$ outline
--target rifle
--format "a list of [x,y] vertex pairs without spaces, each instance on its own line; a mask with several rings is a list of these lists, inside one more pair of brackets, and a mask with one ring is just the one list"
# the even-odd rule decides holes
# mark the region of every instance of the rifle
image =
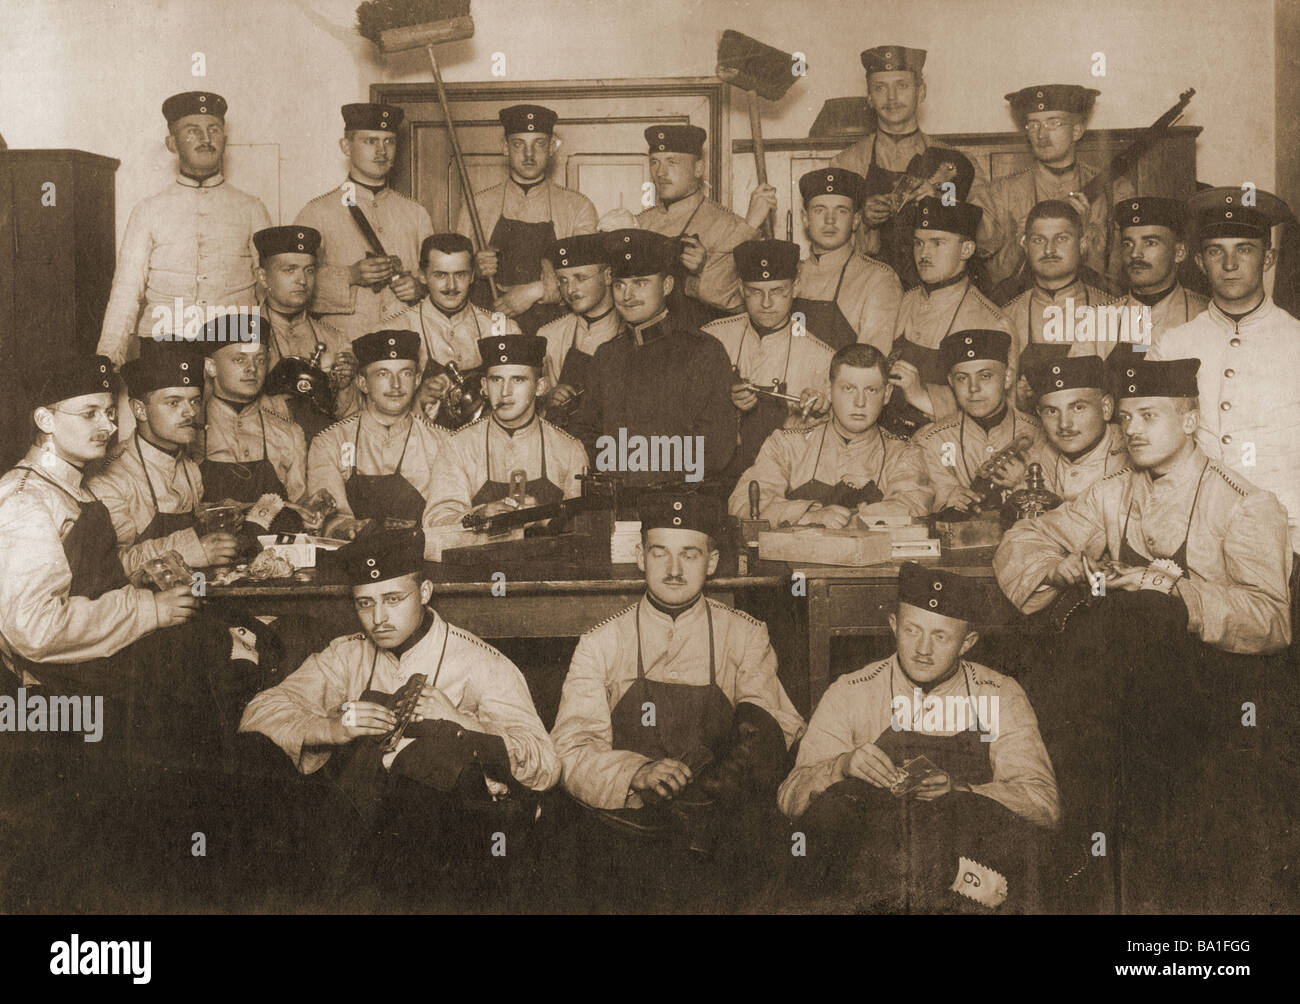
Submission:
[[1179,100],[1136,138],[1132,143],[1113,157],[1103,170],[1083,186],[1082,193],[1091,201],[1116,177],[1125,173],[1136,160],[1160,139],[1180,116],[1196,92],[1194,88],[1190,88],[1180,94]]
[[565,499],[559,502],[520,508],[488,516],[471,512],[462,516],[462,526],[468,529],[493,534],[541,521],[558,519],[562,520],[579,513],[614,508],[615,501],[612,495],[591,495]]

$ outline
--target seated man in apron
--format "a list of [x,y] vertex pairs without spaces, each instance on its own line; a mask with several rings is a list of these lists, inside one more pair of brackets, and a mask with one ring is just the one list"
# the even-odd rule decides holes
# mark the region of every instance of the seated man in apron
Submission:
[[548,420],[558,425],[565,425],[590,382],[590,371],[596,349],[618,333],[621,320],[615,310],[611,288],[612,280],[606,248],[607,240],[603,232],[557,240],[546,254],[554,269],[562,298],[570,311],[537,331],[547,342],[544,376],[548,387],[545,400]]
[[[1102,315],[1094,309],[1120,302],[1084,280],[1079,273],[1087,247],[1082,220],[1072,204],[1061,201],[1045,201],[1033,207],[1026,220],[1023,241],[1031,285],[1002,308],[1012,328],[1019,365],[1016,393],[1017,405],[1025,409],[1033,408],[1033,392],[1029,377],[1032,370],[1053,364],[1066,356],[1095,355],[1105,360],[1117,345],[1107,338]],[[1065,341],[1067,325],[1072,329],[1073,341]],[[1085,330],[1083,318],[1091,318]]]
[[923,516],[929,513],[933,494],[921,451],[908,440],[883,431],[876,422],[894,387],[887,382],[888,360],[872,345],[854,343],[837,351],[829,364],[831,419],[812,429],[775,431],[768,436],[753,466],[742,474],[728,502],[731,514],[741,519],[749,517],[749,484],[758,484],[760,504],[759,516],[774,525],[816,524],[837,529],[857,524],[857,516],[896,515]]
[[738,244],[733,253],[740,278],[746,313],[713,321],[701,329],[721,343],[731,361],[732,379],[730,398],[738,412],[739,446],[733,455],[726,480],[731,480],[752,463],[768,435],[779,428],[803,428],[824,421],[829,404],[825,375],[834,349],[817,335],[819,331],[793,313],[798,302],[793,296],[799,260],[799,246],[789,241],[755,240]]
[[[477,273],[484,281],[477,286],[477,301],[514,319],[524,332],[531,334],[563,312],[559,290],[545,252],[557,238],[593,233],[598,222],[595,207],[585,195],[558,185],[552,177],[560,142],[553,136],[557,115],[553,110],[537,105],[518,105],[500,109],[499,116],[504,132],[501,151],[507,162],[507,179],[473,196],[488,247],[480,248],[474,259]],[[468,206],[462,206],[456,230],[470,239],[474,234]],[[486,279],[495,277],[500,296],[496,303],[490,303]]]
[[[953,417],[924,426],[912,439],[924,456],[928,477],[934,489],[933,510],[953,519],[993,504],[992,490],[984,491],[975,482],[982,466],[1013,444],[1024,442],[1023,449],[1031,449],[1043,439],[1038,419],[1016,409],[1012,403],[1013,372],[1008,364],[1012,336],[1001,330],[955,330],[940,343],[938,354],[940,368],[945,372],[958,409]],[[996,485],[1004,489],[1019,485]]]
[[1012,329],[999,309],[975,287],[968,269],[976,253],[976,237],[982,215],[979,207],[965,203],[948,206],[940,198],[926,197],[906,208],[902,222],[910,225],[913,255],[921,283],[904,294],[899,308],[890,349],[891,382],[897,387],[881,419],[883,426],[900,435],[912,436],[925,423],[946,419],[957,411],[938,352],[942,340],[954,331],[973,329],[1000,329],[1010,334]]
[[[897,644],[896,654],[835,680],[817,705],[794,768],[778,792],[781,809],[807,837],[807,854],[791,863],[792,888],[806,895],[827,896],[823,908],[899,912],[943,912],[1023,907],[1028,886],[1024,848],[1036,829],[1056,826],[1061,814],[1056,781],[1030,703],[1015,680],[963,657],[977,641],[982,600],[972,578],[908,561],[900,570],[897,610],[888,616]],[[909,778],[909,760],[926,757],[934,772]],[[956,894],[960,891],[982,906],[974,908]]]
[[[1028,614],[1048,608],[1063,632],[1049,648],[1052,664],[1026,682],[1044,716],[1046,741],[1060,772],[1067,810],[1063,870],[1071,876],[1069,908],[1180,912],[1250,910],[1279,872],[1269,867],[1269,844],[1276,855],[1276,780],[1292,723],[1285,708],[1294,676],[1284,670],[1284,651],[1291,638],[1288,585],[1291,560],[1286,513],[1276,497],[1207,457],[1196,444],[1199,359],[1135,362],[1127,368],[1118,409],[1133,466],[1096,482],[1085,494],[1036,519],[1019,521],[1004,537],[992,565],[1007,599]],[[1091,849],[1099,831],[1112,843],[1103,858]],[[1258,706],[1258,723],[1242,716]],[[1242,748],[1263,754],[1243,760]]]
[[255,233],[253,239],[259,255],[258,282],[266,290],[260,313],[265,324],[261,339],[268,349],[267,371],[270,375],[283,360],[293,358],[309,361],[316,357],[317,345],[324,346],[316,365],[327,377],[326,386],[312,396],[285,390],[271,394],[271,404],[301,427],[307,442],[334,419],[345,417],[359,407],[359,396],[352,382],[357,367],[346,334],[309,308],[317,284],[317,255],[321,241],[320,231],[301,225],[268,228]]
[[[717,896],[694,907],[722,910],[747,892],[744,870],[776,847],[788,854],[785,834],[769,829],[776,786],[785,771],[788,751],[805,727],[778,680],[776,659],[765,624],[704,596],[705,580],[716,569],[726,517],[718,500],[693,493],[659,493],[642,497],[642,538],[637,561],[645,575],[646,593],[636,604],[592,629],[579,641],[565,682],[552,736],[563,766],[564,789],[587,810],[574,825],[580,889],[574,895],[593,895],[593,906],[643,910],[689,906],[692,894]],[[660,886],[663,898],[628,899],[629,887],[638,892]],[[717,876],[726,874],[737,882],[719,887]]]
[[854,246],[854,233],[859,223],[866,182],[861,176],[845,169],[833,167],[808,172],[798,180],[802,199],[801,224],[810,244],[810,256],[799,265],[794,311],[802,313],[806,327],[834,349],[857,342],[870,343],[883,352],[888,352],[903,291],[898,275],[884,262],[858,254]]
[[[300,775],[328,774],[356,808],[349,812],[319,816],[321,844],[339,865],[355,850],[352,871],[377,885],[385,898],[427,892],[449,871],[451,878],[501,872],[527,858],[521,843],[536,814],[536,795],[559,782],[560,764],[551,740],[539,719],[522,673],[504,655],[472,634],[446,622],[430,605],[434,585],[423,576],[424,534],[419,530],[382,531],[341,548],[337,556],[348,580],[361,631],[336,638],[279,684],[257,695],[246,707],[239,730],[267,737]],[[393,698],[419,674],[424,675],[407,708]]]
[[515,334],[482,339],[478,349],[485,362],[484,384],[491,414],[453,433],[441,447],[431,475],[433,494],[423,516],[426,530],[442,526],[460,529],[462,517],[468,512],[489,516],[516,507],[511,498],[512,474],[524,471],[527,505],[545,505],[582,495],[578,475],[587,472],[587,457],[581,443],[537,415],[537,397],[546,390],[542,374],[547,343],[543,336]]
[[417,526],[434,491],[430,472],[448,433],[412,409],[419,378],[420,334],[408,330],[374,331],[355,340],[352,346],[359,365],[357,384],[363,396],[362,411],[328,427],[313,440],[308,451],[307,489],[311,495],[324,488],[334,498],[341,516],[357,519],[390,518],[411,521]]

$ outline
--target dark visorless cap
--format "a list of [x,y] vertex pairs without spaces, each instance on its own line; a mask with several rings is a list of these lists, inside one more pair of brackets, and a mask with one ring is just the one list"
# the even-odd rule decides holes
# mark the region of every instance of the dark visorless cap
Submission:
[[411,573],[422,572],[425,537],[423,530],[417,527],[409,529],[378,531],[366,534],[338,549],[336,559],[351,586],[382,582]]
[[1085,117],[1091,113],[1096,98],[1100,92],[1094,89],[1071,84],[1044,84],[1024,88],[1003,96],[1010,103],[1013,116],[1022,123],[1029,113],[1055,111],[1074,113]]
[[933,567],[926,567],[914,562],[906,562],[900,567],[899,582],[899,602],[948,617],[970,622],[977,621],[982,605],[982,598],[973,578]]
[[687,492],[657,492],[642,496],[639,505],[639,513],[643,532],[658,528],[694,530],[708,534],[715,541],[719,540],[726,523],[726,513],[721,500],[716,497]]
[[499,119],[506,135],[522,133],[537,133],[552,134],[557,120],[556,112],[539,105],[521,104],[499,110]]
[[800,246],[789,241],[756,239],[743,242],[734,248],[733,254],[737,271],[742,282],[756,282],[774,280],[791,280],[796,277],[800,258]]
[[1199,394],[1197,376],[1201,360],[1193,358],[1162,361],[1139,360],[1131,363],[1120,372],[1120,383],[1119,394],[1121,398],[1166,397],[1179,398],[1197,398]]
[[391,105],[374,103],[349,103],[341,107],[345,131],[361,130],[370,131],[385,131],[396,132],[400,127],[404,119],[404,110],[400,107]]
[[835,195],[849,197],[852,201],[855,209],[860,207],[865,196],[866,179],[854,172],[839,167],[829,167],[804,173],[799,180],[799,187],[805,208],[813,198],[819,195]]
[[701,156],[707,136],[705,129],[692,125],[675,125],[665,124],[648,127],[644,132],[650,153],[680,153]]
[[100,355],[64,354],[56,358],[44,360],[35,375],[32,399],[33,406],[49,406],[68,399],[95,393],[113,393],[114,368],[110,358]]
[[121,372],[131,398],[141,399],[150,392],[165,388],[203,388],[203,353],[196,344],[190,342],[160,341],[141,339],[139,357],[124,364]]
[[374,362],[393,359],[403,359],[419,362],[420,335],[411,330],[381,330],[363,335],[353,340],[352,350],[358,361],[358,367],[362,368]]
[[1120,229],[1131,226],[1161,226],[1169,228],[1181,237],[1185,228],[1187,216],[1184,203],[1180,200],[1161,197],[1141,197],[1119,201],[1114,208],[1114,219]]
[[945,372],[960,363],[975,360],[990,360],[1007,364],[1012,337],[1004,331],[992,329],[969,329],[951,333],[944,338],[939,346],[940,362]]
[[977,205],[959,202],[952,205],[945,205],[941,199],[933,197],[925,197],[909,205],[905,210],[905,224],[915,230],[919,229],[957,234],[968,240],[975,240],[982,215],[982,209]]
[[1084,388],[1104,390],[1106,385],[1105,366],[1101,358],[1096,356],[1082,356],[1065,358],[1036,368],[1026,374],[1036,394],[1040,397],[1057,391]]
[[543,365],[547,344],[546,337],[539,335],[513,334],[477,339],[477,347],[485,369],[500,365],[523,365],[540,369]]
[[169,125],[186,116],[198,114],[212,115],[224,121],[228,103],[222,96],[211,92],[192,91],[172,95],[163,102],[162,112]]
[[198,350],[202,356],[210,356],[228,345],[235,344],[243,347],[256,346],[263,341],[264,334],[263,329],[264,319],[260,314],[232,311],[209,320],[204,326],[197,342],[188,343]]
[[321,241],[321,234],[314,228],[302,226],[277,226],[257,231],[252,237],[260,258],[268,258],[278,254],[289,253],[317,254]]
[[866,73],[893,71],[911,71],[919,73],[923,68],[927,54],[926,50],[893,45],[883,45],[868,49],[860,53],[860,59]]
[[595,264],[604,265],[608,263],[608,240],[606,232],[571,236],[554,241],[546,251],[546,257],[556,269],[577,267]]
[[606,250],[606,260],[611,268],[613,277],[631,277],[658,274],[668,274],[679,252],[677,242],[671,238],[647,230],[633,229],[622,229],[608,232]]

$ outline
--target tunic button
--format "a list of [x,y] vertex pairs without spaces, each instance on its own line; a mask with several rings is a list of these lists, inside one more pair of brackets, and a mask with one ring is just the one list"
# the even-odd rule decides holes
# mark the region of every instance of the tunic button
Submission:
[[1226,445],[1230,444],[1232,438],[1230,434],[1226,434],[1221,437],[1221,442]]
[[1230,346],[1235,348],[1240,346],[1241,342],[1240,338],[1235,337],[1230,340]]
[[1222,411],[1229,411],[1231,408],[1231,402],[1223,401],[1220,406]]
[[1227,378],[1232,378],[1235,374],[1235,370],[1230,368],[1224,371],[1224,376]]
[[464,729],[458,729],[456,734],[456,738],[460,739],[464,737]]

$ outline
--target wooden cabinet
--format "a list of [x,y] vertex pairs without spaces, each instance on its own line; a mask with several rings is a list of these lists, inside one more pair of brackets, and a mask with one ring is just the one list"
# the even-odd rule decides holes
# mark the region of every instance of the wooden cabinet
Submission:
[[28,444],[28,393],[31,373],[59,351],[92,352],[97,343],[115,266],[115,173],[120,161],[78,150],[0,150],[0,461],[6,468],[26,451]]

